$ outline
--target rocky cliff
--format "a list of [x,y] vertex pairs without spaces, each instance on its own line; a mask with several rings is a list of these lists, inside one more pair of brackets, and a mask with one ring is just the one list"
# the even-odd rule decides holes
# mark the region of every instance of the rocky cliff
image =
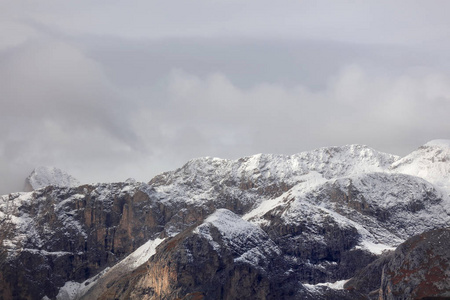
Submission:
[[345,288],[354,292],[357,291],[367,295],[372,299],[388,300],[407,299],[450,299],[450,228],[441,228],[428,231],[414,236],[403,243],[394,251],[383,255],[379,258],[367,266],[345,284]]
[[[435,269],[425,270],[432,263],[418,263],[419,258],[434,251],[431,259],[439,260],[446,247],[437,245],[442,238],[427,238],[429,248],[406,247],[413,236],[450,227],[450,201],[446,170],[450,164],[450,148],[445,141],[433,141],[404,158],[382,153],[365,146],[355,145],[319,149],[290,156],[261,154],[236,160],[205,158],[192,160],[179,169],[159,175],[146,184],[130,181],[120,183],[85,185],[73,187],[49,186],[27,193],[15,193],[0,197],[0,264],[0,298],[7,299],[333,299],[394,299],[398,293],[409,293],[410,298],[447,295],[448,286],[439,283],[439,293],[416,293],[423,279],[433,282]],[[448,278],[448,266],[442,263],[437,281]],[[424,270],[414,281],[408,280],[417,269]],[[415,261],[416,269],[407,269],[406,261]],[[400,276],[405,269],[408,276]]]
[[450,299],[450,228],[443,228],[434,230],[415,236],[399,246],[395,251],[392,257],[384,267],[380,287],[379,298],[384,300],[403,299],[422,299],[426,298],[431,299]]

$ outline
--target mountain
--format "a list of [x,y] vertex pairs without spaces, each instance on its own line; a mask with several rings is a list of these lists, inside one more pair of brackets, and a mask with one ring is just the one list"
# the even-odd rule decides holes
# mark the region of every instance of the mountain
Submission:
[[420,147],[415,151],[394,163],[391,167],[392,171],[417,176],[423,178],[439,187],[441,187],[445,190],[450,190],[450,140],[433,140]]
[[[423,297],[447,294],[450,290],[443,282],[448,274],[448,268],[444,246],[438,244],[444,238],[427,238],[437,232],[446,232],[450,226],[450,191],[448,180],[450,141],[431,141],[403,158],[380,152],[362,145],[323,148],[288,156],[260,154],[235,160],[228,160],[208,157],[191,160],[179,169],[161,174],[146,183],[129,180],[119,183],[84,185],[79,186],[51,184],[29,193],[14,193],[0,197],[0,298],[5,299],[335,299],[394,299],[397,292]],[[438,293],[430,288],[425,293],[411,293],[418,284],[433,283],[434,264],[429,263],[431,250],[436,259],[442,258],[442,276],[435,279],[439,289]],[[405,269],[413,261],[418,266],[416,280],[411,282],[397,274],[413,274],[413,269]],[[425,239],[431,242],[417,251],[410,245]]]
[[384,299],[396,299],[400,295],[405,298],[419,299],[424,298],[445,299],[450,297],[450,284],[449,275],[450,253],[450,228],[443,228],[430,231],[413,237],[398,247],[394,253],[392,258],[384,268],[380,290],[380,296]]
[[34,169],[31,173],[26,179],[24,189],[25,192],[30,192],[34,190],[48,186],[70,187],[74,187],[80,185],[79,181],[72,176],[68,174],[64,171],[60,169],[53,167],[41,166]]
[[428,231],[414,236],[403,243],[393,252],[384,255],[370,264],[361,271],[344,285],[346,289],[359,291],[370,295],[374,299],[450,299],[450,282],[449,278],[450,254],[450,228],[441,228]]

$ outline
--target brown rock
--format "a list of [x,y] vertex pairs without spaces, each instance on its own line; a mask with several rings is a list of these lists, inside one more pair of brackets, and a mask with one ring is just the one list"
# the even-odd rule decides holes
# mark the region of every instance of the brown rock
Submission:
[[402,299],[450,299],[450,228],[443,228],[430,231],[424,233],[413,237],[402,244],[395,251],[392,260],[384,267],[380,290],[379,299],[387,300]]

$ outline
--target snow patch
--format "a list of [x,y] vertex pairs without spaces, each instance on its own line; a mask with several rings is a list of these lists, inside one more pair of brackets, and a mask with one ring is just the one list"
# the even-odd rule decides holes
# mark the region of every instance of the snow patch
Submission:
[[315,284],[316,285],[308,284],[303,284],[304,288],[305,287],[312,292],[317,292],[319,287],[326,287],[337,290],[343,290],[345,284],[349,279],[345,280],[343,280],[337,281],[333,283],[328,282]]
[[74,300],[78,298],[78,292],[82,284],[76,282],[70,281],[69,281],[65,283],[65,285],[61,288],[60,289],[58,294],[56,297],[57,300]]
[[311,191],[327,181],[320,173],[313,171],[298,177],[299,183],[296,185],[289,191],[276,198],[270,199],[264,201],[258,206],[243,216],[242,219],[247,220],[251,220],[251,222],[257,224],[261,224],[262,220],[260,219],[264,214],[278,206],[283,205],[288,198],[293,198],[293,195],[299,196]]
[[[150,240],[145,243],[119,263],[116,267],[126,267],[130,269],[135,269],[149,260],[156,252],[156,247],[165,240],[163,239],[157,238],[154,240]],[[113,270],[116,266],[112,268]]]
[[95,276],[81,283],[69,281],[60,289],[56,300],[75,300],[80,298],[84,295],[101,279],[111,273],[117,272],[120,274],[124,274],[133,271],[151,258],[156,252],[156,247],[165,239],[156,238],[156,239],[148,241],[137,249],[132,253],[121,261],[112,267],[104,270]]
[[386,251],[392,251],[396,249],[395,247],[392,247],[388,245],[382,244],[374,243],[368,240],[364,240],[360,242],[358,246],[354,247],[357,249],[361,249],[366,250],[374,254],[379,255]]
[[34,249],[25,248],[20,251],[27,252],[29,252],[35,254],[39,254],[45,256],[56,256],[58,257],[68,255],[73,255],[73,253],[72,252],[62,251],[49,252],[49,251]]

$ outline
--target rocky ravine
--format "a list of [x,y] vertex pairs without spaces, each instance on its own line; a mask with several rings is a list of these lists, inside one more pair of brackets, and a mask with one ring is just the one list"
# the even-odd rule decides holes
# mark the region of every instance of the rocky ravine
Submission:
[[[0,197],[1,247],[0,298],[5,299],[326,299],[362,299],[366,298],[397,299],[403,293],[406,299],[439,295],[443,297],[449,289],[445,284],[437,283],[439,290],[428,288],[428,292],[417,292],[417,286],[425,286],[423,281],[447,280],[449,270],[446,264],[442,264],[440,276],[432,277],[436,270],[427,271],[426,255],[433,251],[435,259],[445,259],[448,248],[438,245],[442,238],[429,238],[428,246],[419,251],[403,250],[413,237],[426,231],[450,227],[449,207],[450,145],[449,141],[431,141],[403,159],[359,145],[324,148],[289,156],[257,155],[232,161],[213,158],[194,159],[176,171],[161,174],[147,183],[128,182],[67,187],[50,186],[28,193],[16,193]],[[414,280],[397,274],[410,274],[423,269]],[[412,261],[418,268],[408,269],[405,261]],[[394,253],[388,253],[407,239]]]

